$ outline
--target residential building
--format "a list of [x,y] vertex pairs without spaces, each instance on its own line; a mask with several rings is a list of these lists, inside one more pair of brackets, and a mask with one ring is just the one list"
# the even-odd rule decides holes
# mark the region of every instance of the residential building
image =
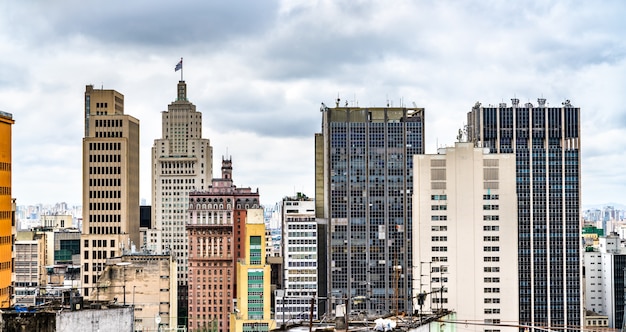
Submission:
[[537,107],[529,103],[521,105],[518,98],[513,98],[510,107],[505,103],[486,106],[477,103],[468,114],[468,139],[477,146],[487,148],[491,153],[512,154],[516,156],[518,237],[519,287],[519,320],[520,325],[567,328],[578,328],[583,325],[581,248],[580,229],[580,109],[566,100],[557,107],[547,105],[545,98],[539,98]]
[[237,284],[239,288],[236,297],[236,305],[230,316],[230,331],[261,332],[274,330],[276,326],[271,316],[270,305],[271,298],[270,293],[271,286],[270,281],[271,277],[270,265],[266,263],[264,252],[265,242],[263,241],[265,230],[262,208],[247,209],[247,217],[245,223],[245,238],[240,242],[244,248],[244,256],[238,259],[236,265]]
[[187,99],[187,84],[182,80],[177,83],[176,100],[169,104],[167,110],[161,113],[162,121],[162,137],[155,140],[152,149],[152,228],[146,231],[146,249],[158,253],[167,253],[172,252],[177,261],[179,289],[178,289],[180,316],[179,324],[185,323],[184,319],[187,315],[187,284],[188,266],[187,262],[189,249],[186,227],[189,218],[188,211],[188,203],[189,191],[204,190],[210,186],[212,175],[212,149],[209,139],[202,138],[202,113],[197,111],[195,105]]
[[134,321],[135,331],[164,331],[177,330],[177,276],[176,261],[170,254],[166,255],[151,254],[136,252],[113,258],[109,258],[104,271],[97,282],[97,300],[102,303],[115,303],[123,305],[131,305],[134,309]]
[[[238,287],[244,287],[236,282],[236,263],[238,259],[243,259],[247,253],[245,245],[246,237],[246,223],[249,209],[260,209],[259,192],[247,187],[239,188],[233,184],[231,159],[222,159],[222,178],[214,178],[206,189],[189,192],[188,206],[189,220],[186,227],[189,241],[189,263],[188,326],[190,331],[197,331],[207,327],[214,327],[219,331],[229,331],[229,316],[235,308],[233,301],[237,296]],[[260,219],[263,220],[261,211]]]
[[[314,200],[299,192],[296,196],[283,198],[282,205],[282,229],[284,269],[284,288],[276,295],[275,314],[276,323],[282,326],[292,323],[310,319],[311,299],[317,299],[317,226],[315,216],[315,204]],[[317,319],[317,305],[315,303],[313,317]]]
[[83,209],[81,266],[83,295],[89,296],[100,274],[104,269],[107,258],[121,256],[123,250],[129,250],[140,243],[139,224],[139,120],[129,115],[124,114],[124,95],[114,90],[96,89],[91,85],[86,85],[84,113],[85,119],[85,136],[83,140]]
[[490,154],[487,149],[475,148],[473,143],[459,142],[453,147],[439,149],[439,154],[414,156],[413,233],[413,256],[416,262],[413,273],[419,283],[413,291],[413,298],[417,298],[420,293],[426,294],[424,305],[414,304],[422,312],[433,312],[442,308],[454,310],[458,320],[482,323],[464,328],[476,331],[487,329],[491,331],[518,331],[513,327],[494,328],[490,325],[516,321],[518,317],[518,290],[517,261],[511,258],[517,256],[517,205],[515,159],[514,155]]
[[[413,184],[413,155],[424,153],[424,108],[388,107],[377,108],[340,107],[338,99],[335,108],[330,108],[322,104],[322,132],[315,135],[315,208],[318,225],[318,296],[331,300],[319,303],[320,311],[318,315],[329,313],[338,305],[357,296],[371,295],[371,300],[359,305],[361,310],[388,312],[410,312],[412,283],[411,268],[414,264],[411,255],[412,207],[411,200]],[[350,300],[348,312],[353,310]]]
[[13,235],[15,226],[14,205],[12,198],[12,128],[14,122],[12,114],[0,111],[0,308],[7,308],[11,306],[11,284],[13,247]]

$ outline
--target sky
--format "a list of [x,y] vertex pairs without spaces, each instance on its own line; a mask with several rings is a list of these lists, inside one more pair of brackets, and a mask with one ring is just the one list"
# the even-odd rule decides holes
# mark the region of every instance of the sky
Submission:
[[411,106],[425,107],[426,153],[436,153],[437,147],[453,146],[458,130],[466,124],[466,114],[477,101],[485,105],[511,102],[511,97],[535,104],[543,96],[549,105],[559,105],[567,99],[582,111],[582,206],[626,203],[626,20],[626,1],[608,1],[421,1],[299,0],[169,1],[139,0],[105,3],[74,0],[0,2],[0,110],[13,114],[13,194],[19,205],[66,203],[81,205],[83,116],[85,85],[120,91],[125,97],[125,113],[140,119],[141,135],[140,196],[151,204],[151,146],[161,135],[161,114],[175,98],[180,73],[173,70],[182,56],[189,99],[203,115],[203,137],[210,139],[214,155],[214,177],[219,177],[222,156],[232,156],[234,184],[259,190],[262,204],[268,206],[298,192],[314,195],[314,134],[321,130],[320,104],[333,105],[336,98],[354,107]]

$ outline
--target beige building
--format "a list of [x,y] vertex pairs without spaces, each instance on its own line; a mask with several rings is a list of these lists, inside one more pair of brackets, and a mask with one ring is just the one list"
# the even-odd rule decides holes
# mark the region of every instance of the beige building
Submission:
[[93,85],[87,85],[85,93],[85,136],[83,140],[83,211],[81,259],[83,295],[89,296],[100,274],[104,269],[107,258],[121,256],[123,250],[129,250],[133,245],[140,246],[139,224],[139,121],[133,117],[124,114],[124,96],[115,90],[94,89]]
[[496,331],[517,330],[517,328],[495,327],[490,324],[518,321],[517,230],[517,199],[515,185],[515,155],[487,154],[483,148],[474,148],[472,143],[456,143],[455,147],[440,149],[440,154],[414,156],[414,184],[413,207],[415,226],[413,230],[413,256],[416,263],[413,273],[415,280],[413,294],[426,293],[426,298],[421,310],[433,311],[442,308],[457,312],[457,320],[483,323],[488,326],[475,326],[475,330]]
[[212,149],[209,139],[202,138],[202,113],[195,110],[196,106],[187,99],[187,84],[182,80],[178,82],[176,100],[169,104],[167,111],[162,111],[162,137],[155,140],[152,149],[152,207],[153,229],[147,230],[145,248],[156,253],[165,253],[172,252],[177,261],[179,286],[179,307],[184,310],[180,313],[181,318],[187,316],[187,294],[188,254],[189,248],[187,235],[185,227],[189,217],[187,212],[189,192],[197,190],[205,190],[211,185],[212,171]]
[[16,240],[14,244],[14,270],[12,278],[13,282],[14,305],[35,305],[35,298],[39,291],[46,281],[45,258],[46,254],[45,243],[45,236],[38,235],[33,232],[18,232],[16,236]]
[[108,259],[104,271],[98,280],[96,295],[91,297],[102,303],[115,302],[122,305],[132,305],[134,309],[134,317],[135,331],[173,331],[177,326],[177,284],[176,261],[171,255],[139,254],[132,254]]
[[72,222],[73,222],[73,215],[58,215],[41,215],[40,218],[42,227],[59,228],[72,228],[73,226]]

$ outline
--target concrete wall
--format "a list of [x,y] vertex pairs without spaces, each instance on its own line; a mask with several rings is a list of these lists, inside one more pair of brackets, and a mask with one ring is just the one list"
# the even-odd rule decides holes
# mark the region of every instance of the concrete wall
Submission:
[[56,327],[56,332],[73,331],[88,331],[111,332],[133,332],[134,328],[133,324],[134,320],[133,307],[123,307],[121,308],[115,308],[104,310],[92,310],[66,311],[62,312],[57,316]]

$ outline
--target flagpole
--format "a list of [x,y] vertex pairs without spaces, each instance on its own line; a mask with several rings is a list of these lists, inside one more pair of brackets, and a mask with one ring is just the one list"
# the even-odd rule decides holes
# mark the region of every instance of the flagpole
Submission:
[[181,56],[181,81],[183,81],[183,59]]

